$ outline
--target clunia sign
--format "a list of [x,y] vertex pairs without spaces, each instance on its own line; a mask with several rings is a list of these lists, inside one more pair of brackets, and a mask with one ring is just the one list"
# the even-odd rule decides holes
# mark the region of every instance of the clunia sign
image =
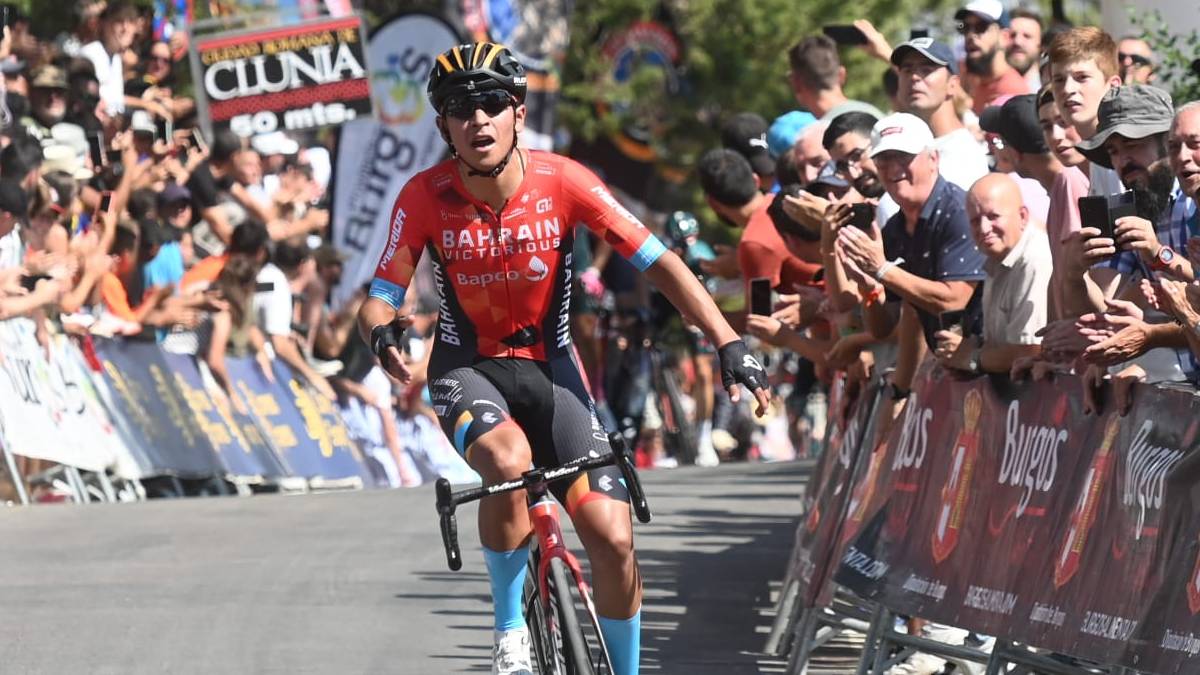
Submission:
[[243,137],[280,130],[295,131],[340,124],[372,114],[370,76],[365,57],[361,20],[357,17],[323,19],[279,28],[220,34],[196,40],[193,61],[198,83],[213,129],[228,128]]

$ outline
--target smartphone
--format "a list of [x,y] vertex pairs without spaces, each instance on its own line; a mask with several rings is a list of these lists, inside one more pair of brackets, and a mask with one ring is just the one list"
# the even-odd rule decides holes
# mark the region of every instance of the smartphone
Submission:
[[921,38],[929,37],[929,30],[926,28],[915,28],[910,31],[910,35],[909,39],[913,40]]
[[36,288],[37,283],[42,280],[47,280],[51,278],[50,276],[43,274],[38,274],[36,275],[21,275],[20,280],[21,286],[29,292],[32,293]]
[[939,329],[945,331],[956,332],[960,335],[964,334],[964,321],[966,314],[965,310],[955,310],[953,311],[943,312],[939,314]]
[[1118,194],[1108,196],[1109,217],[1115,226],[1115,221],[1126,216],[1138,216],[1136,194],[1132,191],[1126,191]]
[[851,25],[828,25],[823,27],[824,34],[832,39],[839,45],[864,45],[868,42],[865,34],[855,26]]
[[755,315],[768,316],[772,315],[771,280],[768,278],[755,278],[750,281],[750,313]]
[[94,167],[100,169],[108,163],[108,158],[107,154],[104,150],[102,137],[101,133],[90,133],[87,137],[90,155]]
[[274,292],[275,288],[274,282],[269,281],[267,282],[260,282],[256,283],[255,289],[255,293],[267,293]]
[[1093,227],[1101,230],[1099,237],[1115,239],[1115,234],[1112,220],[1109,215],[1108,200],[1107,196],[1101,195],[1087,196],[1078,198],[1078,205],[1081,223],[1083,227]]
[[160,140],[168,144],[172,143],[173,137],[173,124],[172,120],[155,116],[156,136],[156,140]]
[[191,144],[198,150],[202,152],[207,152],[208,147],[199,128],[193,128],[191,132]]
[[0,21],[2,21],[2,27],[11,27],[10,18],[10,6],[5,5],[0,8]]
[[112,196],[113,192],[106,191],[101,193],[101,198],[98,213],[109,213],[111,206]]
[[869,233],[872,231],[872,227],[875,216],[875,209],[874,205],[867,203],[857,203],[851,205],[851,216],[848,225]]

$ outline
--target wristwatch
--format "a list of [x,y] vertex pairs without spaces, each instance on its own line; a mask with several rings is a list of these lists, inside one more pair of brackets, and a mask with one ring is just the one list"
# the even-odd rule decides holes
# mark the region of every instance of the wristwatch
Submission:
[[906,400],[910,395],[912,391],[901,388],[894,383],[889,383],[891,397],[893,401]]
[[971,352],[968,362],[968,369],[971,374],[976,375],[981,373],[980,349],[977,345]]
[[1163,270],[1168,268],[1174,261],[1176,254],[1172,248],[1164,245],[1160,248],[1153,261],[1151,267],[1156,270]]

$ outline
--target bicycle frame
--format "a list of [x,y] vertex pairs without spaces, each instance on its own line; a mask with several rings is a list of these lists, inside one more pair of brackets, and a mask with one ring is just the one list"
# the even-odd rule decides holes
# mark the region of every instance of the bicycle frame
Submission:
[[[550,609],[551,596],[549,588],[551,561],[556,558],[562,561],[570,572],[593,624],[598,627],[599,623],[590,587],[584,578],[582,569],[575,555],[566,547],[558,512],[558,505],[547,493],[546,483],[542,482],[528,488],[528,511],[539,549],[537,585],[540,600],[551,623],[556,619]],[[596,635],[605,663],[611,663],[608,650],[602,634],[597,630]],[[570,611],[570,607],[563,610]]]

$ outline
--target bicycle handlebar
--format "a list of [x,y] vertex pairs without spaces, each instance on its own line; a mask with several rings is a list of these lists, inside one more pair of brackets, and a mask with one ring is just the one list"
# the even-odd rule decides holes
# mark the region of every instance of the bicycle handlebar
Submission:
[[449,568],[453,571],[461,570],[462,562],[457,536],[456,506],[486,497],[530,488],[536,485],[560,481],[593,469],[615,464],[620,471],[629,494],[632,508],[638,520],[643,523],[651,522],[651,514],[631,454],[623,436],[618,433],[613,433],[608,436],[613,449],[611,454],[598,457],[586,457],[557,468],[537,468],[526,472],[518,479],[454,492],[448,479],[440,478],[436,481],[436,508],[439,515],[441,534]]

